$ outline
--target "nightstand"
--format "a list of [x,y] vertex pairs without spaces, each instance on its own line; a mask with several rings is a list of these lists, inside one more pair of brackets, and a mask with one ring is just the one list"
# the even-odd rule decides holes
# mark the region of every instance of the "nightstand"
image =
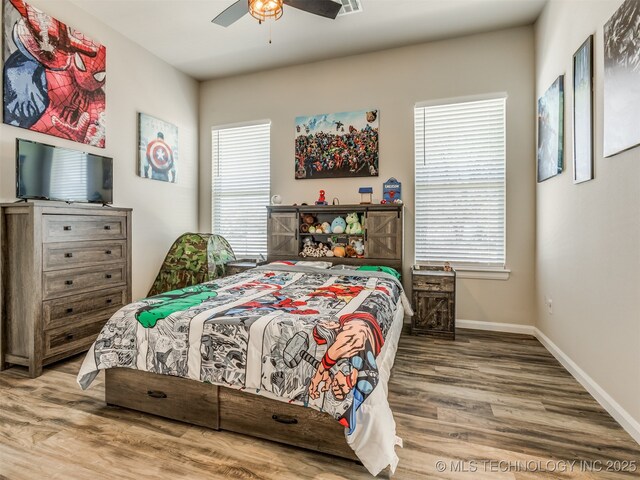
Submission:
[[225,264],[225,276],[228,276],[240,273],[264,264],[267,262],[263,261],[258,261],[254,259],[241,259],[237,260],[231,261]]
[[455,308],[456,274],[455,270],[445,271],[443,267],[418,267],[414,266],[412,270],[412,283],[414,316],[412,317],[411,330],[412,335],[423,334],[455,340]]

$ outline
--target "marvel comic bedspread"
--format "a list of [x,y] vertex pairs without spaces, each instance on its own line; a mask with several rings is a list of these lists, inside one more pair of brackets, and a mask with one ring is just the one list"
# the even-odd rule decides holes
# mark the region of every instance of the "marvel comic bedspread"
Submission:
[[[381,272],[364,272],[271,264],[236,275],[151,297],[123,307],[106,324],[86,356],[78,376],[78,382],[83,389],[88,387],[102,368],[127,367],[160,374],[172,375],[243,390],[316,409],[330,414],[345,427],[348,442],[372,473],[390,464],[394,469],[397,461],[393,448],[399,441],[386,398],[388,371],[391,367],[400,330],[404,311],[410,312],[401,284],[392,276]],[[381,467],[379,453],[368,452],[362,440],[373,436],[361,433],[368,430],[390,436],[390,459]],[[387,352],[386,367],[381,371],[382,351],[393,329],[393,352]]]

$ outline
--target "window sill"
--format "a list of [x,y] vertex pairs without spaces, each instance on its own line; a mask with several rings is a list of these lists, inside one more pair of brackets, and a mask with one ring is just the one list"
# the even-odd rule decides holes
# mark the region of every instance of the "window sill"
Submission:
[[455,267],[457,278],[464,279],[471,279],[494,280],[506,281],[510,279],[511,270],[506,268],[489,268],[467,267]]

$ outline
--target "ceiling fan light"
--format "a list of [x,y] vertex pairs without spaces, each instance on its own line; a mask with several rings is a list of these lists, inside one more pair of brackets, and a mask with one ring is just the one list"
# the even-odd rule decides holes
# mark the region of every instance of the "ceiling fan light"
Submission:
[[277,20],[283,15],[283,0],[248,0],[249,6],[249,13],[255,18],[260,21],[273,20]]

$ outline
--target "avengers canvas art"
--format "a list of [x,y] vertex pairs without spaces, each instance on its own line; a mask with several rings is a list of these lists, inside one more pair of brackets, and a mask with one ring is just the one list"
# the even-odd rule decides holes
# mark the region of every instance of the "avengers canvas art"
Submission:
[[104,148],[106,139],[105,110],[106,48],[72,28],[21,0],[3,0],[3,120],[6,124],[98,147]]
[[178,128],[172,124],[143,113],[138,113],[139,135],[139,174],[142,177],[166,182],[177,183],[178,138]]
[[379,110],[364,110],[353,112],[347,112],[309,116],[300,116],[295,119],[295,179],[378,176],[379,158],[379,141],[378,137],[379,123]]

